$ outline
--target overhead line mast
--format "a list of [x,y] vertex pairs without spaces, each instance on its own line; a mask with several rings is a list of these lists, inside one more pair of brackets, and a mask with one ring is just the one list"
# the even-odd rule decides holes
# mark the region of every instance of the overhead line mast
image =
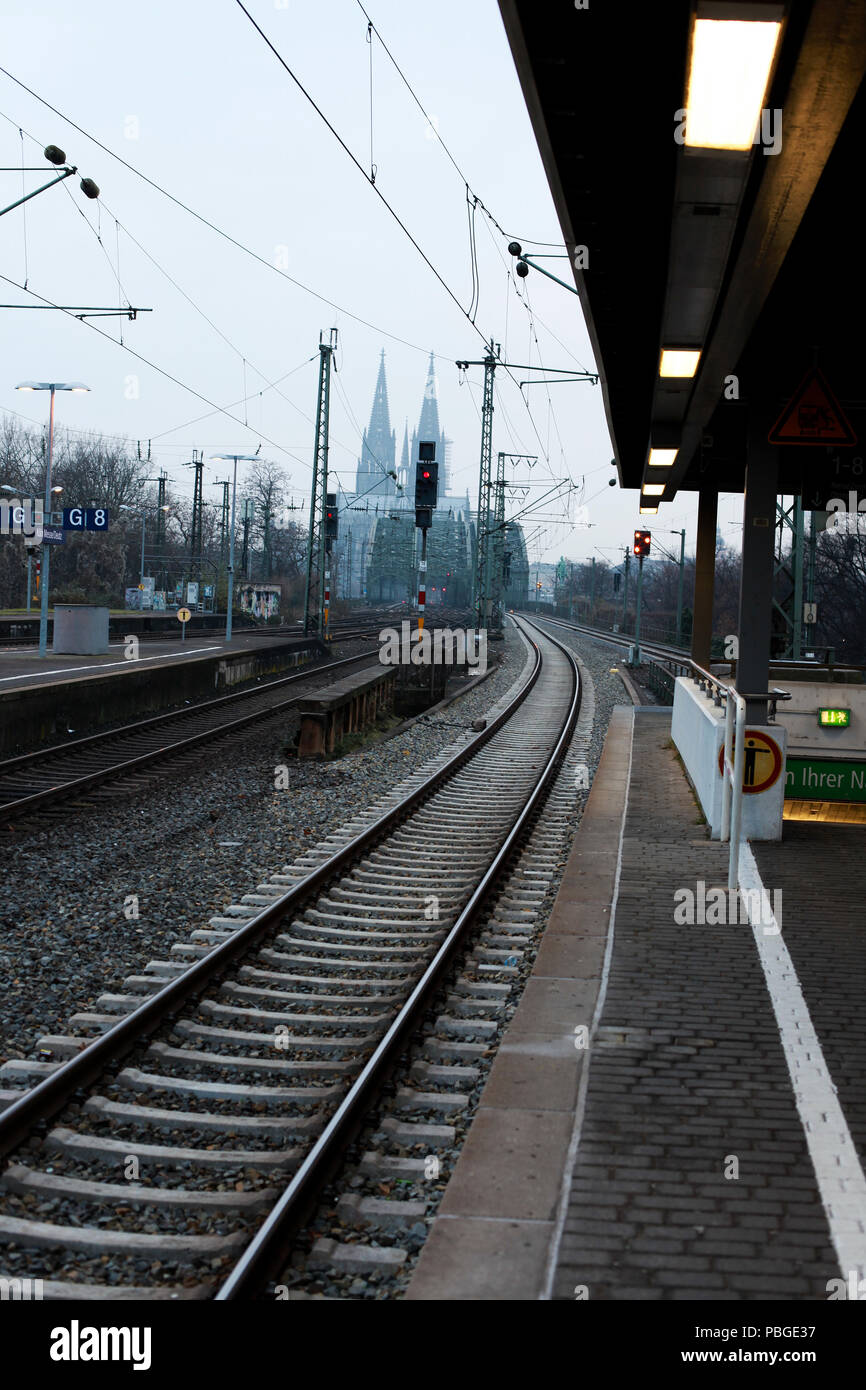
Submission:
[[327,487],[329,437],[329,404],[331,361],[337,345],[338,329],[331,328],[328,343],[319,340],[320,360],[308,542],[304,610],[304,635],[316,634],[325,640],[327,623],[326,590],[328,583],[327,564],[329,557],[326,516],[328,492]]

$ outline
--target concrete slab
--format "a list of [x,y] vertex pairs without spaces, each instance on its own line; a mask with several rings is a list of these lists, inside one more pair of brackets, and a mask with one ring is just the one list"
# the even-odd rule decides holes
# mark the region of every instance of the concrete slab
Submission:
[[405,1297],[411,1301],[501,1301],[538,1299],[543,1285],[549,1237],[546,1224],[514,1221],[487,1221],[469,1218],[436,1219]]
[[586,1051],[575,1047],[575,1027],[591,1024],[600,983],[610,917],[631,739],[631,711],[618,706],[613,714],[600,764],[529,981],[497,1053],[466,1141],[407,1292],[409,1300],[518,1300],[540,1298],[566,1169]]
[[537,1109],[526,1110],[484,1106],[477,1112],[455,1172],[446,1190],[440,1209],[442,1215],[467,1215],[552,1222],[561,1188],[561,1164],[553,1165],[551,1154],[565,1155],[572,1129],[571,1113]]

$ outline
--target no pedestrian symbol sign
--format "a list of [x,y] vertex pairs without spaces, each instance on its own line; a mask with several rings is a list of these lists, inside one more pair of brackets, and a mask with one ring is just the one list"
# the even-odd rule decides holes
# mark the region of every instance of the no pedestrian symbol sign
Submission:
[[823,375],[817,367],[812,367],[807,373],[768,435],[768,442],[778,445],[812,445],[825,443],[843,447],[853,447],[858,441],[840,405]]
[[[781,774],[783,763],[781,751],[778,745],[770,735],[755,729],[746,729],[743,780],[743,793],[748,794],[756,794],[766,791],[775,784]],[[719,748],[719,774],[723,774],[724,744]]]

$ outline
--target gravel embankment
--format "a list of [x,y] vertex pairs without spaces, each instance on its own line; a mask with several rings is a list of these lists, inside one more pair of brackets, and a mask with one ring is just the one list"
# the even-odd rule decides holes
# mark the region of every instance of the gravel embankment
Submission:
[[[23,829],[6,844],[3,904],[0,910],[0,990],[3,1000],[0,1060],[29,1055],[41,1034],[62,1032],[71,1013],[89,1010],[102,991],[119,992],[124,975],[141,971],[149,959],[164,959],[173,944],[347,821],[455,739],[462,741],[473,720],[485,714],[517,680],[525,660],[525,646],[512,628],[504,645],[500,666],[486,680],[442,712],[425,716],[399,735],[330,763],[298,762],[286,754],[297,724],[295,715],[268,726],[256,726],[227,753],[217,742],[190,771],[171,772],[121,796],[116,792],[86,809],[69,810],[49,828]],[[288,767],[288,788],[275,791],[275,768]]]

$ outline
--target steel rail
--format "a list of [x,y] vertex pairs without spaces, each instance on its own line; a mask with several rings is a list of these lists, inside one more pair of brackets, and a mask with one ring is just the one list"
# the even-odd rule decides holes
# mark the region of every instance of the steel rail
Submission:
[[[573,685],[570,706],[555,746],[527,800],[484,875],[424,973],[278,1201],[215,1296],[217,1301],[232,1301],[252,1296],[285,1263],[294,1239],[366,1113],[423,1014],[459,946],[484,907],[564,757],[580,709],[581,687],[576,660],[563,644],[542,629],[535,628],[565,654],[571,666]],[[537,643],[530,637],[537,654],[536,677],[543,659]]]
[[95,1039],[0,1114],[0,1157],[8,1153],[28,1137],[34,1125],[55,1115],[79,1088],[86,1086],[180,1009],[196,997],[224,968],[255,945],[279,921],[362,854],[427,799],[493,738],[522,704],[536,684],[541,668],[541,652],[534,641],[536,660],[533,671],[517,695],[492,723],[406,797],[222,942]]

